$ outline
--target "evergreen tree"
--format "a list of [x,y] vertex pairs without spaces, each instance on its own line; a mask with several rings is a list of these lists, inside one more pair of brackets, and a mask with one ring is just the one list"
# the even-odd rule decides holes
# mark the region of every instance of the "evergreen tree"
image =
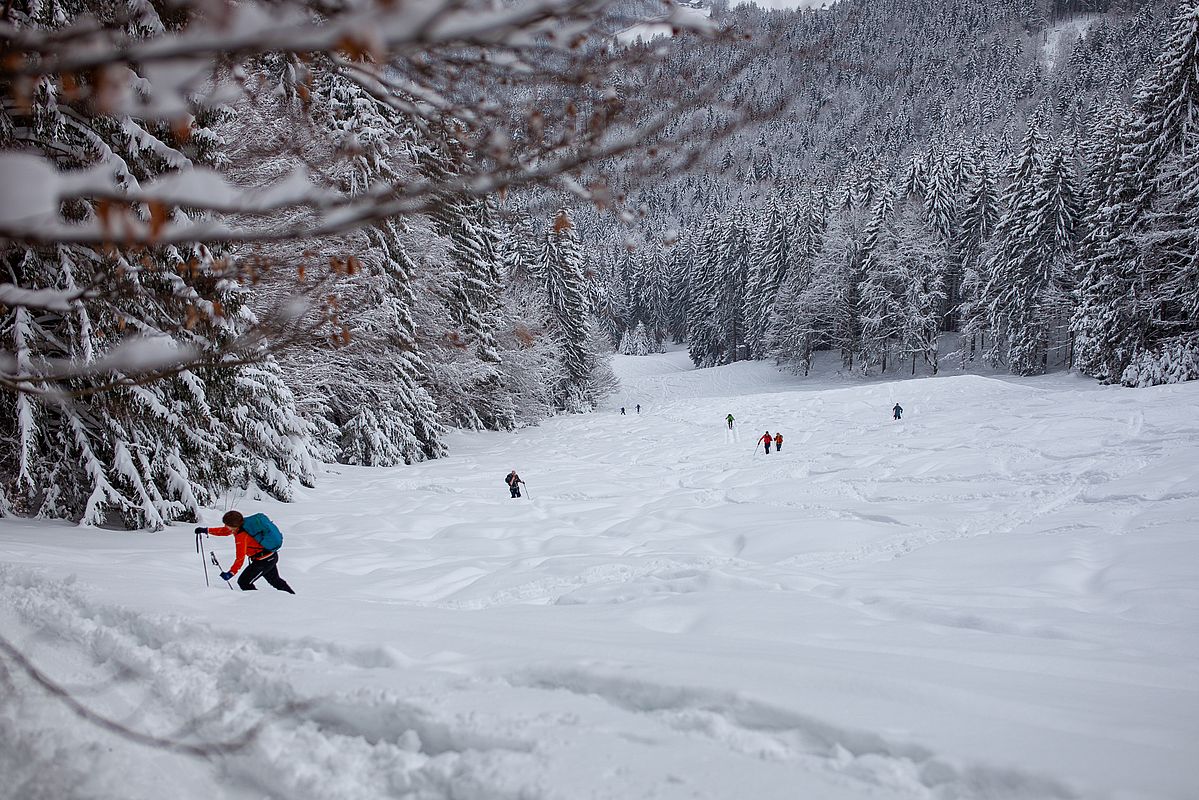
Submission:
[[856,311],[860,333],[858,348],[858,367],[864,374],[876,365],[885,372],[891,351],[899,341],[902,330],[902,317],[900,303],[904,290],[901,271],[903,265],[895,256],[899,244],[892,217],[894,203],[893,196],[888,191],[877,198],[866,228],[864,245],[861,251],[863,276]]
[[454,201],[446,205],[439,216],[450,245],[450,259],[457,271],[450,285],[451,293],[447,305],[452,317],[463,332],[465,341],[473,345],[478,358],[483,361],[497,363],[499,359],[494,339],[496,300],[500,291],[500,245],[503,235],[494,222],[495,213],[492,199],[478,201]]
[[554,398],[560,409],[575,412],[592,408],[599,399],[602,385],[597,379],[598,367],[594,353],[584,272],[584,259],[579,240],[569,213],[564,209],[560,209],[545,234],[539,260],[539,271],[545,286],[549,326],[558,342],[560,350],[560,371]]
[[632,330],[627,332],[621,344],[620,353],[627,355],[642,356],[654,352],[644,324],[639,322]]
[[1045,140],[1035,119],[1023,138],[1004,197],[1005,212],[998,222],[985,267],[986,279],[982,293],[992,339],[985,356],[989,362],[1006,364],[1016,374],[1030,374],[1041,371],[1038,355],[1042,340],[1037,308],[1038,295],[1048,279],[1037,269],[1040,259],[1029,250],[1031,244],[1027,235],[1033,224],[1031,219],[1038,175],[1041,171]]
[[1084,206],[1079,234],[1078,265],[1081,277],[1078,289],[1078,304],[1071,321],[1071,330],[1074,338],[1075,364],[1082,373],[1105,380],[1109,379],[1107,355],[1112,351],[1107,339],[1112,333],[1125,330],[1125,322],[1109,315],[1119,314],[1121,296],[1130,289],[1130,282],[1117,279],[1115,264],[1108,261],[1108,255],[1114,251],[1113,240],[1117,235],[1115,212],[1118,204],[1120,156],[1124,143],[1127,114],[1121,103],[1113,101],[1107,105],[1094,124],[1092,135],[1082,148],[1090,165],[1084,196]]
[[691,236],[674,244],[667,253],[666,272],[670,289],[669,298],[669,310],[667,316],[667,334],[675,344],[679,344],[687,339],[692,300],[693,271],[696,260],[696,255]]
[[726,352],[720,324],[719,308],[723,261],[721,257],[724,229],[720,220],[714,216],[709,219],[700,237],[694,263],[689,275],[688,288],[687,341],[690,358],[698,368],[719,365]]
[[[229,487],[255,481],[274,496],[287,500],[296,481],[312,482],[314,453],[310,427],[301,417],[268,354],[241,347],[243,357],[260,359],[258,367],[220,359],[255,322],[246,290],[232,280],[221,254],[205,246],[128,248],[115,241],[102,249],[64,243],[34,245],[8,240],[0,243],[0,260],[10,283],[29,289],[73,293],[77,298],[39,308],[18,305],[2,307],[0,336],[16,355],[15,375],[23,390],[0,392],[0,513],[74,519],[84,523],[159,528],[173,520],[190,519]],[[24,108],[6,104],[0,112],[0,145],[37,152],[66,171],[91,170],[111,177],[113,191],[136,187],[161,176],[220,160],[213,129],[220,115],[208,107],[192,106],[189,124],[180,128],[130,116],[106,114],[104,101],[67,92],[48,76],[36,79]],[[118,7],[95,3],[12,6],[10,21],[25,29],[56,28],[88,14],[130,33],[168,29],[174,22],[144,3]],[[131,374],[140,352],[186,347],[199,365],[149,380]],[[122,210],[106,201],[72,200],[67,214],[81,223],[110,219]],[[153,227],[186,220],[183,211],[135,205],[130,212]],[[55,364],[77,365],[62,379]]]
[[950,161],[942,149],[931,154],[923,199],[924,211],[928,223],[940,241],[948,246],[954,230],[957,216],[957,202],[958,188]]
[[939,371],[938,337],[941,311],[945,300],[944,284],[946,252],[941,235],[929,226],[922,215],[906,204],[898,212],[894,228],[894,247],[882,258],[884,271],[896,275],[902,291],[899,301],[900,329],[897,335],[900,353],[911,357],[911,373],[915,374],[918,360],[928,364],[934,375]]
[[1108,375],[1132,386],[1156,381],[1155,375],[1190,375],[1190,368],[1171,369],[1169,363],[1193,363],[1199,350],[1199,316],[1195,316],[1196,276],[1193,233],[1186,227],[1194,222],[1196,196],[1193,154],[1187,150],[1196,143],[1195,115],[1199,100],[1199,0],[1184,0],[1178,7],[1171,30],[1152,76],[1141,86],[1133,102],[1125,147],[1121,157],[1118,202],[1113,213],[1112,235],[1100,260],[1108,266],[1104,278],[1111,284],[1122,285],[1124,276],[1137,276],[1124,297],[1113,297],[1105,316],[1123,324],[1109,336],[1104,352]]
[[[363,230],[367,246],[357,251],[361,272],[353,278],[351,318],[345,319],[345,340],[299,356],[309,361],[299,392],[323,396],[321,405],[339,428],[335,457],[339,462],[369,466],[391,466],[444,456],[446,449],[441,440],[444,430],[437,418],[437,406],[424,386],[429,371],[415,333],[413,283],[417,268],[409,254],[412,234],[395,221],[385,220]],[[340,75],[324,72],[317,89],[325,103],[316,103],[317,116],[339,136],[346,157],[338,174],[352,194],[369,192],[379,181],[392,181],[414,173],[411,139],[416,135],[395,112]]]
[[645,317],[643,321],[646,327],[646,334],[651,348],[650,352],[663,352],[665,339],[668,335],[671,313],[671,290],[668,273],[667,255],[659,246],[651,245],[643,255],[642,298]]
[[743,207],[737,207],[723,232],[718,256],[720,277],[717,303],[718,323],[721,354],[718,363],[731,363],[748,358],[746,310],[744,299],[749,276],[751,256],[751,236],[748,227],[748,217]]
[[764,355],[770,315],[791,259],[789,240],[791,235],[784,220],[784,216],[775,202],[771,202],[767,209],[763,226],[755,240],[750,257],[749,277],[747,282],[743,315],[746,322],[746,338],[749,359],[760,359]]
[[[957,309],[956,314],[967,344],[963,344],[962,353],[963,363],[974,360],[976,349],[986,332],[988,318],[982,295],[985,285],[984,269],[982,258],[1000,217],[1000,201],[990,157],[980,157],[975,160],[976,168],[974,178],[966,187],[963,213],[960,222],[955,257],[959,266],[960,282],[956,298],[949,296],[950,308]],[[948,286],[946,292],[952,292],[954,287]]]
[[787,275],[772,317],[768,337],[770,356],[794,370],[808,374],[814,352],[839,348],[843,353],[854,345],[856,290],[849,285],[857,267],[863,216],[858,208],[833,214],[819,239],[820,245],[813,258],[811,269],[792,269]]

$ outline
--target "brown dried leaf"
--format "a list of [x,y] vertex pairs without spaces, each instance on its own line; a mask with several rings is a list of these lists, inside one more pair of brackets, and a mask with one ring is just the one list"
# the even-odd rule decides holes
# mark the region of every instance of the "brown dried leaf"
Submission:
[[171,129],[177,140],[181,143],[185,143],[191,138],[193,129],[192,127],[193,119],[190,115],[183,115],[171,121]]
[[101,199],[96,202],[95,210],[100,222],[102,235],[106,238],[111,237],[112,227],[112,206],[111,201],[105,199]]
[[166,204],[160,201],[150,201],[148,204],[150,215],[149,229],[151,242],[157,241],[161,232],[170,218],[170,211]]

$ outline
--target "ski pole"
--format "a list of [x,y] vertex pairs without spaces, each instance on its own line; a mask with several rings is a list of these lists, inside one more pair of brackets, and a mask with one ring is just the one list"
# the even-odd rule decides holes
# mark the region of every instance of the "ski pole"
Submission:
[[204,534],[198,533],[195,534],[196,540],[196,552],[200,555],[205,577],[206,587],[209,587],[210,585],[207,569],[207,562],[204,558],[202,553],[201,536]]
[[525,487],[524,491],[524,495],[529,499],[531,499],[531,496],[528,491],[527,487],[527,483],[522,480],[521,482]]
[[[214,551],[210,551],[210,558],[212,563],[223,573],[224,571],[216,557]],[[226,579],[226,583],[233,592],[233,588],[230,581]]]

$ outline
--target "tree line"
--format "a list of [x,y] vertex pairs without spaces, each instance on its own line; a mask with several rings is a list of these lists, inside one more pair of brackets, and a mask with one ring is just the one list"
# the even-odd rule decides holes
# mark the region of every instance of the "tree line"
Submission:
[[[1025,376],[1069,367],[1108,382],[1137,386],[1199,378],[1199,286],[1193,151],[1199,13],[1193,1],[1176,5],[1156,42],[1143,34],[1155,29],[1153,4],[1094,20],[1048,76],[1023,81],[1044,67],[1045,52],[1022,55],[1025,33],[969,3],[957,13],[937,2],[905,4],[910,12],[945,11],[946,25],[919,24],[920,12],[899,18],[916,39],[880,57],[911,70],[865,76],[878,85],[878,114],[865,112],[845,85],[827,104],[833,119],[844,123],[847,105],[855,109],[851,129],[878,134],[877,142],[842,153],[787,153],[788,126],[743,133],[741,154],[726,152],[719,167],[643,195],[649,221],[639,270],[609,274],[616,295],[632,295],[617,308],[616,333],[644,324],[687,344],[694,364],[705,367],[745,359],[771,359],[805,373],[817,351],[838,352],[844,367],[868,373],[938,371],[948,356],[959,369],[980,362]],[[910,100],[931,113],[928,75],[951,73],[972,76],[944,91],[939,110],[955,109],[956,117],[901,121],[895,115]],[[942,49],[947,31],[963,41],[992,42],[1001,58],[988,64],[974,47],[951,59]],[[651,287],[662,263],[667,265],[669,297]],[[879,43],[876,30],[853,39],[863,54]],[[1123,92],[1130,64],[1145,62],[1140,79]],[[849,8],[841,21],[873,29],[862,20]],[[827,18],[799,14],[798,27]],[[939,351],[952,332],[953,353]],[[1006,109],[993,104],[995,96],[1012,100]],[[654,233],[678,226],[667,238]]]

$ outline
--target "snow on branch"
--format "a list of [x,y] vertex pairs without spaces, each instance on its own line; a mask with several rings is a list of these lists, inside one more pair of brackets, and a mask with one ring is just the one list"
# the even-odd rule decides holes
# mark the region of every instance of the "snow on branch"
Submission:
[[31,308],[68,313],[73,309],[73,303],[88,296],[88,292],[83,290],[67,291],[44,289],[34,290],[22,288],[9,283],[2,283],[0,287],[0,306]]
[[[528,185],[552,185],[580,195],[571,172],[642,146],[713,98],[698,82],[683,92],[645,92],[646,97],[618,99],[605,85],[619,71],[627,75],[663,61],[666,49],[617,47],[611,33],[629,24],[612,0],[528,0],[505,6],[461,0],[397,3],[379,0],[313,12],[304,2],[181,5],[187,22],[179,27],[98,25],[89,16],[55,29],[9,22],[0,26],[7,55],[0,64],[0,86],[11,87],[13,109],[19,113],[39,84],[53,86],[66,100],[90,99],[98,110],[121,119],[123,130],[173,163],[179,153],[144,133],[155,120],[179,128],[185,139],[197,112],[231,105],[257,91],[245,84],[245,66],[268,54],[293,61],[294,89],[303,102],[311,102],[311,59],[322,58],[380,102],[410,117],[458,150],[470,174],[378,185],[368,194],[347,198],[318,185],[301,169],[273,187],[251,191],[231,185],[216,170],[184,166],[155,180],[137,182],[128,169],[90,163],[83,170],[61,171],[49,158],[15,151],[0,156],[0,183],[31,187],[18,201],[0,203],[0,236],[30,243],[154,245],[278,240],[301,235],[326,236],[386,218],[426,213],[448,194],[479,196]],[[501,86],[560,87],[560,95],[577,99],[547,107],[520,108],[502,96],[481,102],[478,94]],[[710,130],[693,138],[676,137],[649,155],[646,174],[660,174],[667,149],[696,153],[722,133]],[[267,229],[256,221],[284,208],[320,211],[300,225]],[[676,28],[717,35],[708,19],[672,10],[667,17]],[[61,208],[70,201],[110,202],[101,214],[63,218]],[[734,127],[764,111],[730,109]],[[586,197],[606,203],[603,191]]]
[[[12,270],[0,287],[0,308],[44,311],[39,357],[19,364],[15,351],[0,351],[0,387],[20,392],[79,395],[175,375],[190,367],[251,363],[310,328],[337,324],[336,299],[324,289],[359,263],[351,251],[320,265],[301,258],[284,264],[248,255],[261,244],[328,240],[367,228],[435,216],[446,202],[484,201],[514,189],[541,188],[582,199],[630,218],[603,174],[619,159],[623,182],[689,168],[717,141],[779,111],[779,104],[721,100],[724,81],[756,63],[755,46],[739,46],[717,81],[690,66],[667,69],[671,46],[625,46],[614,35],[635,22],[616,0],[413,0],[311,5],[303,0],[222,3],[182,0],[164,20],[150,4],[82,0],[80,6],[48,26],[27,2],[8,5],[0,26],[0,186],[21,188],[0,193],[0,257],[42,265],[36,270]],[[266,272],[293,274],[290,297],[253,321],[227,318],[215,297],[250,289]],[[227,134],[243,118],[292,129],[284,135],[246,128],[245,138],[273,144],[259,158],[276,166],[248,185],[230,177]],[[733,37],[697,15],[677,14],[666,4],[669,23],[688,36]],[[413,169],[395,171],[377,164],[401,155],[376,149],[387,138],[409,149]],[[370,181],[346,180],[345,166],[373,163]],[[360,113],[368,123],[328,121]]]

